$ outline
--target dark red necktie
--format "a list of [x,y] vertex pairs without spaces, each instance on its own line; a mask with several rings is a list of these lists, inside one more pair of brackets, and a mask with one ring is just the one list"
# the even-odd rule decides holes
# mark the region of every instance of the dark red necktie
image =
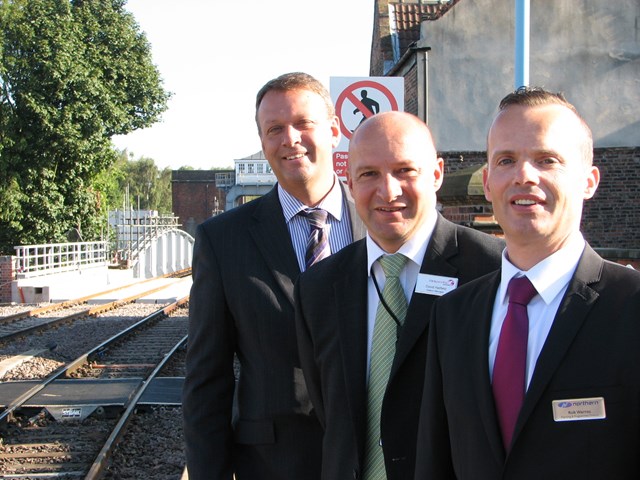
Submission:
[[526,388],[525,378],[529,320],[527,312],[527,305],[537,292],[527,277],[511,278],[508,288],[509,303],[507,313],[500,334],[493,371],[493,380],[492,385],[497,413],[505,449],[509,451],[516,421],[523,402]]

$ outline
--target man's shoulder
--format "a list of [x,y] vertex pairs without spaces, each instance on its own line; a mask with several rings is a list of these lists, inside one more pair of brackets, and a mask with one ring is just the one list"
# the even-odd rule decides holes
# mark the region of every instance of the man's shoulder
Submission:
[[443,306],[447,306],[464,311],[468,310],[467,306],[472,299],[477,298],[494,298],[496,290],[500,280],[501,269],[499,268],[472,279],[466,283],[462,284],[450,292],[438,298],[437,302]]
[[640,271],[636,270],[630,266],[626,266],[607,260],[603,260],[602,273],[599,280],[602,288],[612,291],[612,290],[629,295],[633,295],[640,298]]
[[454,224],[459,239],[463,241],[472,242],[481,246],[487,249],[495,250],[497,249],[501,252],[504,248],[505,244],[504,240],[496,236],[465,226],[457,224]]
[[227,228],[230,226],[239,224],[248,221],[253,217],[258,209],[261,208],[266,201],[266,197],[262,196],[249,202],[231,209],[208,219],[201,223],[200,227],[206,230],[215,230],[219,228]]
[[360,239],[346,246],[337,252],[317,263],[300,275],[301,280],[303,278],[307,281],[313,281],[316,279],[325,279],[329,276],[339,275],[347,268],[349,268],[359,261],[363,259],[366,265],[366,239]]

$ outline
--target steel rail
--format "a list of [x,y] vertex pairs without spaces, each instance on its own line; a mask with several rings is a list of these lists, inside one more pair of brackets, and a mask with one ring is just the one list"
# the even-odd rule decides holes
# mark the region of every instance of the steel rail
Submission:
[[105,469],[108,465],[108,461],[125,432],[140,399],[151,382],[160,372],[179,348],[185,344],[188,336],[186,334],[165,356],[157,365],[153,371],[145,378],[134,393],[129,403],[101,450],[96,457],[89,471],[85,477],[85,480],[96,480],[100,478]]
[[37,307],[14,314],[0,317],[0,324],[10,323],[15,321],[34,316],[71,307],[76,305],[85,303],[93,298],[140,285],[163,278],[182,278],[191,274],[191,268],[187,268],[178,271],[158,276],[127,284],[117,287],[82,297],[77,298],[40,307]]
[[14,411],[45,388],[54,381],[75,371],[87,362],[89,357],[96,354],[112,345],[130,333],[139,329],[160,317],[170,313],[188,302],[190,296],[187,296],[162,308],[142,319],[133,325],[113,336],[79,357],[54,371],[45,379],[21,395],[10,403],[0,415],[0,423],[7,420]]
[[[58,325],[70,322],[86,316],[96,315],[119,307],[126,304],[131,303],[138,299],[165,289],[170,285],[162,285],[162,286],[134,294],[128,297],[110,302],[94,306],[67,316],[57,318],[8,333],[0,336],[0,344],[21,336],[37,331],[54,327]],[[140,284],[132,284],[135,286]]]

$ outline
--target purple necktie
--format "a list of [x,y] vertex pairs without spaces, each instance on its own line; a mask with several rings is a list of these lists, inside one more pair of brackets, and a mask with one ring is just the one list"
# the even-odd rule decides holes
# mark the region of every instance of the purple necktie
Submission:
[[523,402],[526,388],[525,380],[528,331],[529,324],[527,310],[527,305],[537,292],[527,277],[511,278],[508,288],[509,305],[500,334],[493,371],[493,393],[504,446],[507,452],[509,451],[516,421]]
[[307,269],[312,265],[330,255],[330,249],[327,232],[325,230],[325,226],[328,214],[327,210],[317,209],[307,209],[299,213],[307,218],[310,226],[310,234],[307,241],[305,257],[305,269]]

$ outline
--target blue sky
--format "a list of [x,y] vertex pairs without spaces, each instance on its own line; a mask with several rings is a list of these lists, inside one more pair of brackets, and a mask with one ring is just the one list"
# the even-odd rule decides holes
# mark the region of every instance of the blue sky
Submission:
[[304,71],[315,76],[329,87],[330,76],[368,77],[372,30],[374,0],[279,0],[275,2],[248,0],[240,2],[212,0],[129,0],[126,7],[135,17],[151,44],[153,60],[160,70],[165,87],[174,94],[162,121],[149,128],[114,138],[115,147],[125,149],[136,159],[142,156],[154,159],[159,168],[189,166],[198,169],[233,166],[233,160],[245,157],[261,150],[254,119],[255,94],[266,81],[285,72]]

